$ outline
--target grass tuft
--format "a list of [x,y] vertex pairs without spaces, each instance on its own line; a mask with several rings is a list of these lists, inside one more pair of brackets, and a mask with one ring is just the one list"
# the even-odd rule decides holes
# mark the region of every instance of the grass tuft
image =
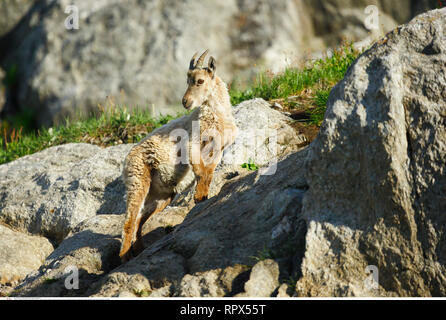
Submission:
[[232,84],[230,92],[231,96],[231,104],[236,105],[243,101],[259,97],[269,101],[276,99],[284,99],[301,94],[306,88],[320,88],[326,91],[343,78],[345,73],[354,60],[358,57],[359,53],[351,44],[343,46],[339,49],[334,50],[331,56],[316,61],[311,65],[302,69],[296,68],[288,68],[280,74],[275,75],[267,71],[260,74],[257,80],[252,87],[244,90],[238,89],[236,84]]
[[22,135],[22,130],[10,129],[6,125],[0,126],[0,131],[2,135],[0,142],[0,164],[6,163],[27,155],[40,151],[46,148],[67,143],[78,142],[89,143],[105,147],[125,143],[136,143],[153,130],[182,115],[153,118],[149,111],[139,109],[129,113],[126,108],[122,106],[117,106],[103,111],[98,115],[95,115],[83,120],[73,122],[66,120],[65,125],[61,125],[50,128],[43,128],[35,132],[31,132]]

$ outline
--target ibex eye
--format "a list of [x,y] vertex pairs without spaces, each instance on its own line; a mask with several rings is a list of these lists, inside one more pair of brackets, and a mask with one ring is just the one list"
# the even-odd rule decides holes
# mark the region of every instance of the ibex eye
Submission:
[[200,85],[204,83],[204,80],[203,79],[199,79],[197,82],[199,86]]

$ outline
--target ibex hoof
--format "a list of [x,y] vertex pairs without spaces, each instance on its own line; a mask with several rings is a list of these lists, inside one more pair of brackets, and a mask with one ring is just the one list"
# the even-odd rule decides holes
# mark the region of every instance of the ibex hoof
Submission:
[[123,264],[127,262],[133,258],[131,250],[130,249],[123,252],[122,250],[119,255],[122,263],[123,263]]
[[198,196],[195,196],[194,199],[196,203],[203,201],[208,199],[208,196],[206,195],[202,195]]

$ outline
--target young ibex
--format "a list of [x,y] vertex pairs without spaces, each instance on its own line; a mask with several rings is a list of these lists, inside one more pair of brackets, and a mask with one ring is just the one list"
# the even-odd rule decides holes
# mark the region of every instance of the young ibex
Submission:
[[[189,110],[197,108],[187,116],[170,122],[166,125],[154,131],[132,148],[125,160],[123,174],[127,192],[127,199],[126,218],[122,234],[122,246],[119,254],[123,263],[144,250],[142,238],[142,228],[144,224],[151,215],[161,212],[170,202],[176,194],[180,193],[197,181],[194,198],[196,202],[207,198],[215,167],[220,162],[223,150],[234,142],[237,132],[237,128],[231,111],[232,107],[226,84],[215,74],[216,66],[216,60],[211,56],[207,67],[203,68],[203,62],[208,51],[207,49],[196,62],[197,53],[191,58],[187,79],[188,87],[182,100],[183,106]],[[178,150],[177,134],[172,140],[172,133],[182,131],[188,138],[184,149]],[[206,151],[213,161],[207,161],[206,155],[202,154]],[[183,158],[180,163],[174,158],[179,156]],[[200,134],[199,138],[188,140],[195,135]],[[198,133],[194,131],[196,127],[200,127]],[[211,137],[205,135],[212,131]]]

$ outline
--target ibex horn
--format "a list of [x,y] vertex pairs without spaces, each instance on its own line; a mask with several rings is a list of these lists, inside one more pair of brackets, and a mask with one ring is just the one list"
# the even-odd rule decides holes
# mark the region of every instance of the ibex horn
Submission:
[[195,60],[198,54],[198,52],[196,52],[193,56],[191,60],[190,59],[190,64],[189,69],[192,70],[195,68]]
[[209,49],[207,49],[200,57],[197,62],[195,66],[195,68],[202,68],[202,67],[205,57],[209,51]]

